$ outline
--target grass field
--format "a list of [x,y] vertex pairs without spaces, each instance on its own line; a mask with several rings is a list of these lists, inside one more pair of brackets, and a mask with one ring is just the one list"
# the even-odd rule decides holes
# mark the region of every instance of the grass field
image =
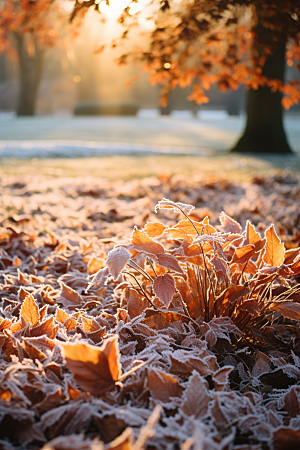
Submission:
[[212,175],[220,177],[229,177],[236,180],[248,180],[257,175],[271,175],[283,169],[296,173],[300,173],[300,158],[296,156],[282,157],[274,156],[258,157],[226,155],[207,156],[150,155],[140,155],[136,156],[126,155],[107,156],[84,158],[19,159],[13,158],[3,158],[1,162],[0,173],[9,175],[22,176],[27,175],[31,176],[40,175],[48,177],[84,177],[103,178],[113,181],[118,179],[127,180],[152,176],[163,176],[178,175],[193,176],[197,175],[201,176]]

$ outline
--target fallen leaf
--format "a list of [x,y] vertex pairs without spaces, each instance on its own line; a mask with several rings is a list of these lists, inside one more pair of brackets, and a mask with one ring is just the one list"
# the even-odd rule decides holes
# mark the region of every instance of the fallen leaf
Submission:
[[183,389],[179,384],[178,379],[164,372],[157,369],[151,369],[148,375],[148,386],[152,397],[157,400],[164,402],[169,402],[171,398],[176,397],[181,397]]
[[116,335],[105,340],[102,346],[98,347],[83,343],[78,342],[67,344],[62,344],[67,367],[72,373],[77,384],[84,390],[94,395],[100,395],[109,390],[113,389],[115,385],[122,386],[122,384],[118,381],[121,376],[121,370],[120,357],[118,345],[118,336]]
[[20,316],[24,318],[26,322],[31,324],[31,327],[38,323],[40,319],[39,310],[38,306],[34,299],[32,295],[30,293],[25,299],[22,305],[20,312]]

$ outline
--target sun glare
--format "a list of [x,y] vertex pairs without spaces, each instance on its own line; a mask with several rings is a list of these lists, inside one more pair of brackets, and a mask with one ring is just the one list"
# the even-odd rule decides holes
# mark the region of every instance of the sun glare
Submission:
[[107,16],[117,16],[121,14],[123,10],[127,7],[129,8],[129,15],[133,15],[143,10],[146,5],[147,2],[145,0],[141,0],[137,2],[134,2],[130,0],[115,0],[109,1],[109,6],[106,1],[107,0],[101,0],[99,4],[99,9],[101,13]]

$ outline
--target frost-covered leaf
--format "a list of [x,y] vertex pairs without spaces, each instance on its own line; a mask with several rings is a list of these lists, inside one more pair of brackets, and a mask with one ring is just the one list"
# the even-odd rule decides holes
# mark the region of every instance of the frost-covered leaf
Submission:
[[157,400],[164,402],[169,402],[172,397],[181,397],[183,389],[179,384],[178,380],[173,376],[161,371],[157,369],[151,369],[148,376],[148,386],[152,397]]
[[65,306],[81,305],[83,302],[83,300],[80,294],[76,291],[61,281],[60,283],[61,287],[61,289],[59,293],[59,296],[56,301],[59,303],[63,304]]
[[241,225],[233,219],[227,215],[224,211],[222,211],[219,217],[220,222],[222,226],[222,231],[229,233],[234,233],[232,234],[239,233],[237,234],[241,233],[242,229]]
[[157,264],[168,269],[176,272],[182,274],[184,273],[183,270],[179,264],[179,263],[175,256],[165,253],[160,253],[156,255],[157,259]]
[[172,300],[175,293],[175,282],[173,278],[170,274],[164,274],[164,275],[156,277],[154,280],[153,285],[153,289],[155,294],[165,305],[168,308]]
[[67,344],[61,344],[63,348],[67,366],[70,370],[79,386],[84,390],[94,395],[100,395],[109,390],[113,389],[115,385],[121,385],[118,381],[121,376],[121,372],[120,357],[118,345],[118,336],[116,335],[105,340],[101,347],[92,346],[88,344],[78,342]]
[[32,295],[30,293],[25,299],[22,305],[20,312],[20,316],[24,318],[27,322],[31,324],[31,327],[38,323],[40,319],[39,310],[38,306],[34,299]]
[[158,209],[167,209],[172,210],[176,212],[182,212],[182,211],[189,216],[190,212],[194,209],[194,206],[178,202],[179,203],[176,203],[168,199],[165,198],[158,202],[158,203],[155,207],[155,211],[156,213]]
[[122,247],[116,247],[108,253],[107,257],[106,264],[109,268],[112,275],[113,275],[114,279],[117,279],[119,275],[122,271],[131,258],[131,254],[126,248]]
[[195,370],[190,377],[188,383],[187,387],[184,393],[183,398],[182,411],[188,416],[193,416],[198,419],[206,415],[209,405],[210,397],[206,380],[197,372]]
[[135,227],[131,237],[131,244],[132,244],[130,248],[139,252],[143,252],[149,254],[155,255],[160,253],[164,253],[164,249],[163,245],[157,242],[156,242],[152,239],[144,232],[140,230],[139,230]]

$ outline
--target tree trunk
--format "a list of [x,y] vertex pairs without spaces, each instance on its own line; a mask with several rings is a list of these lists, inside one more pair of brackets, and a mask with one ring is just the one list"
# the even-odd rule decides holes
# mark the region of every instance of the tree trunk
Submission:
[[33,55],[29,55],[25,48],[25,40],[23,36],[16,34],[18,54],[19,54],[20,82],[18,103],[17,110],[17,116],[30,116],[34,115],[38,89],[41,78],[43,63],[44,49],[39,49],[36,43],[35,44]]
[[[269,87],[261,87],[257,90],[250,89],[248,93],[247,104],[247,121],[244,133],[237,143],[231,151],[243,153],[291,153],[292,151],[288,143],[283,125],[283,112],[281,103],[282,95],[279,91],[272,93]],[[268,58],[263,69],[263,74],[268,77],[275,79],[284,80],[285,63],[285,46],[282,42]]]

